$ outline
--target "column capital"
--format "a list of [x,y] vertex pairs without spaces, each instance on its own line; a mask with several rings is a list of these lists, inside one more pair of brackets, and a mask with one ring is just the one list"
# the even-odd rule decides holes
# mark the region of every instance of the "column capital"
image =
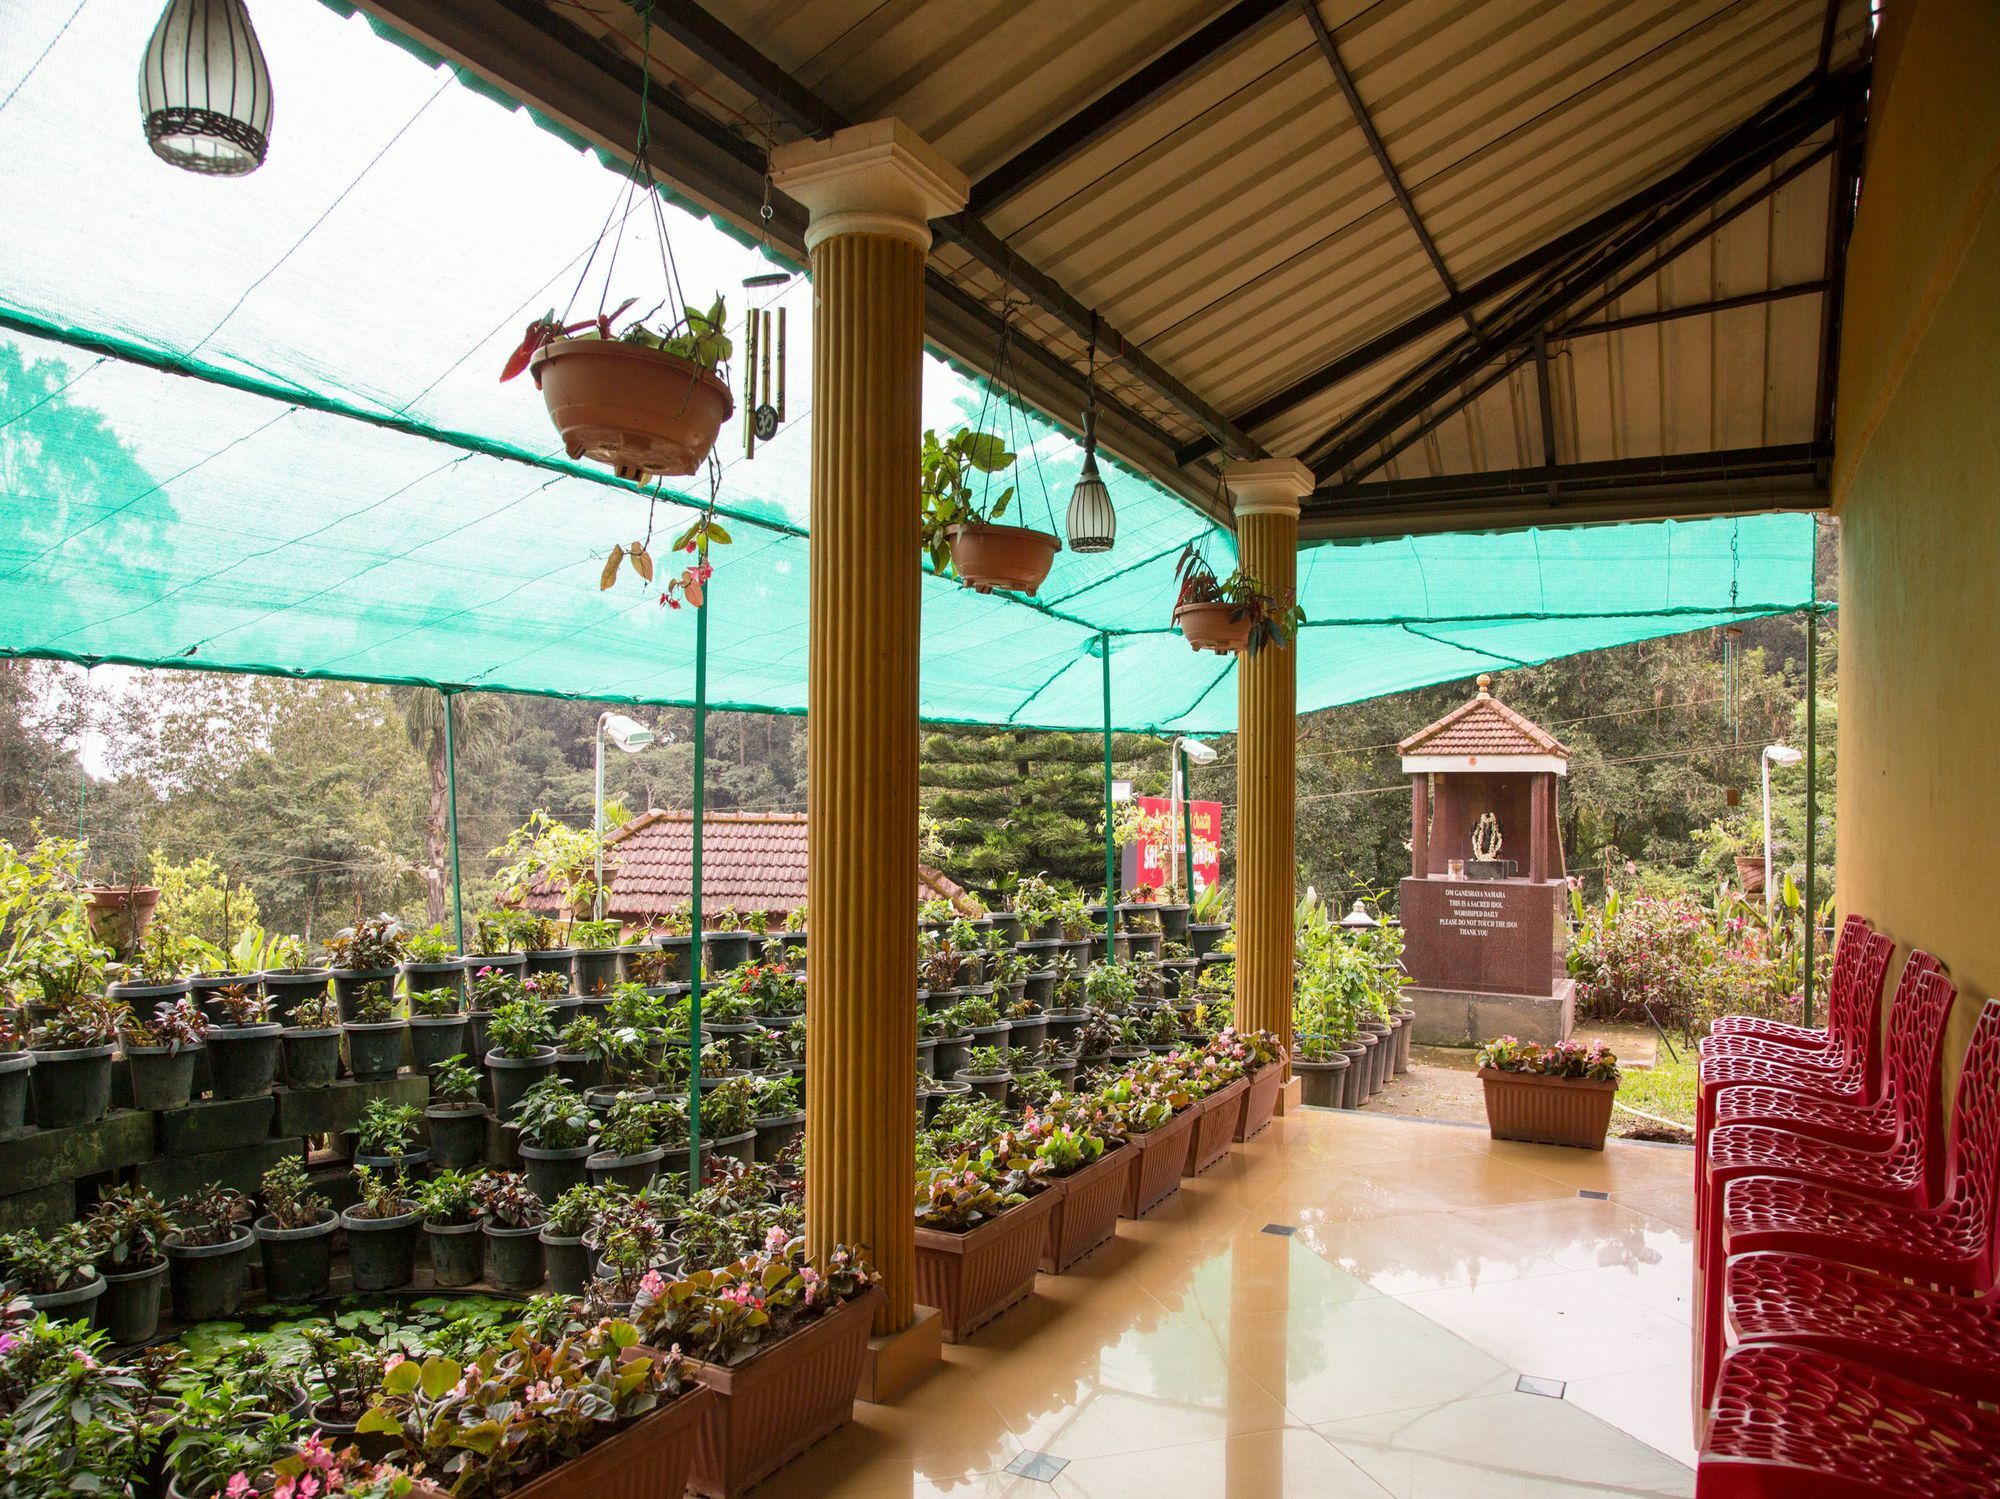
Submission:
[[959,212],[967,205],[970,179],[900,120],[881,119],[841,129],[826,138],[801,140],[776,147],[771,154],[772,184],[805,206],[809,216],[805,239],[809,250],[836,235],[862,233],[900,238],[927,252],[932,241],[929,220]]
[[1283,514],[1297,518],[1303,498],[1315,489],[1316,481],[1312,471],[1296,458],[1272,458],[1232,462],[1224,465],[1223,478],[1233,498],[1235,515]]

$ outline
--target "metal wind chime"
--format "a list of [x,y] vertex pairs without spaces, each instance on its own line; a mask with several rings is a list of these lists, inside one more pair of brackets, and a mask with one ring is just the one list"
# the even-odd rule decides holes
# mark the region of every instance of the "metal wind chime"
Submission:
[[[786,308],[751,308],[746,315],[743,401],[745,459],[753,459],[759,442],[769,442],[786,418]],[[793,278],[783,273],[768,273],[744,279],[745,290],[782,285]]]

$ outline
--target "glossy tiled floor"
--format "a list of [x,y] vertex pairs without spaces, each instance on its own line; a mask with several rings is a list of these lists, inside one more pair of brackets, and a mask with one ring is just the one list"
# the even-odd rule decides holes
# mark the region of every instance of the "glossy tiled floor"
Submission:
[[[1065,1277],[1041,1277],[1035,1298],[946,1355],[948,1365],[895,1407],[859,1406],[857,1422],[757,1491],[774,1499],[937,1494],[1043,1499],[1319,1496],[1424,1499],[1526,1495],[1690,1495],[1693,1487],[1687,1417],[1691,1156],[1683,1149],[1614,1143],[1602,1154],[1491,1142],[1483,1131],[1369,1115],[1309,1111],[1278,1122]],[[1522,1374],[1565,1384],[1561,1399],[1517,1390]]]

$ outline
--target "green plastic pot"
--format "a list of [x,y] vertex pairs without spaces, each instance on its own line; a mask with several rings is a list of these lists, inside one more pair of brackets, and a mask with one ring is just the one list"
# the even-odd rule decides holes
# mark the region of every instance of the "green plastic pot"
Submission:
[[259,1217],[253,1226],[260,1248],[264,1273],[264,1293],[268,1300],[283,1302],[310,1300],[327,1294],[330,1279],[332,1252],[332,1234],[341,1225],[337,1213],[326,1209],[317,1223],[303,1228],[282,1229],[269,1214]]
[[580,1236],[552,1235],[544,1228],[538,1234],[550,1286],[555,1293],[567,1296],[581,1296],[590,1282],[593,1268],[591,1252],[586,1248]]
[[556,1071],[556,1053],[552,1046],[536,1047],[535,1055],[527,1058],[504,1057],[497,1051],[488,1051],[483,1058],[493,1088],[495,1112],[503,1121],[511,1118],[524,1094],[538,1082]]
[[95,1122],[109,1113],[114,1048],[109,1044],[88,1048],[33,1051],[32,1081],[36,1124],[45,1130]]
[[349,1263],[353,1290],[365,1293],[395,1290],[409,1284],[413,1278],[420,1223],[415,1210],[389,1218],[358,1217],[352,1211],[341,1213],[339,1221],[347,1234]]
[[586,1162],[593,1149],[588,1145],[563,1149],[543,1149],[524,1143],[518,1146],[529,1187],[546,1203],[551,1203],[565,1191],[586,1181],[588,1174]]
[[200,1046],[158,1047],[133,1046],[128,1044],[123,1049],[127,1062],[134,1107],[141,1110],[161,1111],[185,1108],[191,1097]]
[[213,1096],[218,1099],[241,1099],[270,1093],[276,1079],[281,1049],[283,1027],[275,1023],[236,1027],[219,1026],[210,1028],[207,1044]]
[[34,1058],[27,1052],[0,1053],[0,1135],[10,1134],[25,1128]]
[[177,1235],[169,1235],[164,1246],[169,1266],[169,1281],[175,1318],[184,1324],[230,1317],[242,1306],[250,1254],[255,1242],[251,1229],[245,1225],[231,1241],[218,1245],[185,1245]]
[[412,1016],[408,1028],[413,1069],[427,1075],[453,1056],[468,1055],[469,1018],[462,1014],[437,1017]]
[[124,1273],[101,1272],[105,1292],[95,1307],[95,1321],[118,1345],[134,1345],[150,1341],[157,1333],[168,1266],[166,1260],[162,1259],[149,1267]]
[[380,1081],[395,1077],[402,1067],[405,1022],[399,1019],[383,1022],[343,1022],[349,1070],[357,1081]]
[[487,1278],[499,1289],[513,1293],[538,1292],[546,1278],[546,1265],[540,1225],[523,1228],[506,1227],[487,1221],[482,1223]]
[[479,1166],[484,1161],[488,1112],[485,1108],[459,1109],[434,1106],[426,1110],[431,1158],[439,1167],[462,1170]]
[[295,1089],[309,1089],[330,1086],[340,1075],[342,1032],[338,1029],[285,1028],[281,1033],[283,1074],[288,1086]]
[[477,1283],[483,1274],[483,1249],[482,1224],[477,1220],[468,1224],[436,1224],[426,1220],[423,1225],[424,1236],[427,1241],[434,1282],[439,1287],[460,1288]]

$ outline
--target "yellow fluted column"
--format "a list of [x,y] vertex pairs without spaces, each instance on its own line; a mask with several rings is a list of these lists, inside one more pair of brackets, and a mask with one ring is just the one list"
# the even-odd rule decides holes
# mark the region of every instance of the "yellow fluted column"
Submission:
[[806,206],[814,285],[808,745],[810,963],[805,1145],[807,1242],[816,1253],[835,1243],[865,1245],[888,1290],[875,1331],[898,1334],[913,1321],[916,986],[914,973],[920,581],[918,502],[925,263],[931,239],[928,220],[964,207],[967,180],[898,121],[879,121],[780,148],[773,156],[774,184]]
[[[1238,670],[1238,828],[1236,910],[1238,1025],[1276,1033],[1288,1050],[1292,1043],[1293,919],[1295,896],[1296,659],[1303,643],[1293,640],[1286,649],[1269,648],[1240,658]],[[1295,589],[1299,501],[1314,487],[1311,472],[1294,459],[1276,459],[1232,464],[1224,472],[1234,505],[1240,562],[1268,594],[1283,595]]]

